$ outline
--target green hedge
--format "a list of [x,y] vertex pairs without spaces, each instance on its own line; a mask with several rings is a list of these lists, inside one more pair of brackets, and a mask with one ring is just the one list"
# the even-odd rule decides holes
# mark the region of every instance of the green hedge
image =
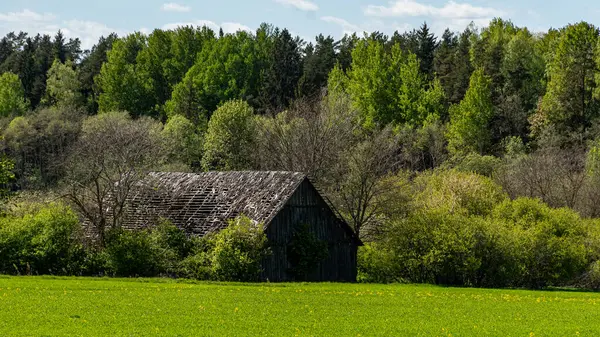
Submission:
[[17,212],[25,214],[10,214],[0,218],[0,273],[7,274],[24,274],[28,275],[47,274],[69,275],[81,273],[84,265],[85,253],[82,243],[81,228],[77,216],[66,206],[57,203],[40,206],[30,207],[25,211]]
[[409,216],[391,221],[384,228],[385,234],[376,241],[367,243],[359,252],[359,280],[367,282],[413,282],[465,286],[492,287],[521,287],[536,288],[594,283],[598,277],[597,261],[600,253],[600,238],[598,226],[569,209],[553,209],[536,199],[523,198],[508,200],[498,187],[487,178],[478,175],[454,171],[439,171],[422,175],[415,180],[418,188],[413,200],[413,210]]

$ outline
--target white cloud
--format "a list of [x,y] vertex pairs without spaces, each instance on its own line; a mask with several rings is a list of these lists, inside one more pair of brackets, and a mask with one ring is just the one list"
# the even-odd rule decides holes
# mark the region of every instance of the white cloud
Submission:
[[116,33],[120,36],[126,35],[126,31],[112,29],[103,24],[91,21],[72,20],[64,21],[61,29],[67,38],[80,38],[82,47],[84,49],[90,49],[95,44],[96,44],[101,36],[107,36],[112,33]]
[[127,33],[121,30],[111,28],[103,24],[93,21],[71,20],[61,20],[55,15],[51,13],[38,13],[25,8],[23,11],[17,12],[0,13],[0,37],[12,31],[23,31],[33,35],[38,33],[43,34],[54,35],[60,29],[67,38],[80,38],[82,49],[90,49],[98,40],[102,36],[106,36],[114,31],[121,36]]
[[191,11],[191,7],[189,6],[182,5],[175,3],[165,3],[164,5],[163,3],[162,9],[163,11],[172,12],[189,12]]
[[223,22],[221,25],[225,33],[234,33],[240,30],[251,32],[253,32],[251,28],[242,24],[233,22]]
[[442,7],[437,7],[420,3],[414,0],[398,0],[389,2],[389,6],[370,5],[365,8],[364,12],[367,16],[384,17],[405,17],[410,16],[414,17],[419,16],[432,17],[450,19],[469,19],[473,20],[500,16],[505,13],[498,9],[487,7],[479,7],[466,3],[458,3],[454,1],[449,1]]
[[182,22],[165,24],[162,28],[166,30],[170,30],[185,26],[205,26],[211,29],[216,32],[221,28],[223,29],[224,33],[234,33],[240,30],[252,32],[251,28],[240,23],[228,22],[224,22],[220,25],[212,21],[206,20],[197,20],[192,22]]
[[276,2],[287,6],[291,6],[303,11],[316,11],[319,9],[318,5],[310,1],[304,0],[273,0]]
[[356,33],[361,36],[364,32],[370,33],[376,31],[383,32],[386,34],[390,34],[394,31],[404,32],[409,30],[412,28],[410,24],[406,23],[390,22],[387,23],[380,20],[369,20],[358,25],[351,23],[344,19],[332,16],[324,16],[320,18],[322,21],[340,26],[341,30],[341,35]]
[[24,9],[23,11],[19,12],[0,13],[0,34],[4,35],[11,31],[24,31],[30,33],[35,33],[50,34],[55,33],[59,28],[56,24],[56,17],[50,13],[44,13],[42,14],[34,12],[28,9]]
[[356,25],[352,24],[346,20],[341,18],[330,16],[324,16],[320,19],[325,22],[335,24],[341,27],[343,31],[344,34],[361,33],[365,31],[367,31],[366,30]]
[[24,9],[23,11],[19,12],[0,13],[0,22],[18,23],[27,21],[32,22],[46,22],[54,20],[56,18],[53,14],[49,13],[44,13],[42,14],[36,13],[28,9]]

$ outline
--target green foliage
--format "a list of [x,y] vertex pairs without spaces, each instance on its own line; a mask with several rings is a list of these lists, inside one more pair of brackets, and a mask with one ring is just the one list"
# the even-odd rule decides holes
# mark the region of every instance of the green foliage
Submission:
[[595,177],[600,177],[600,140],[595,140],[592,144],[587,154],[586,163],[586,168],[588,175]]
[[455,285],[475,285],[476,281],[475,275],[481,264],[473,249],[478,227],[477,219],[459,215],[448,215],[443,212],[435,211],[425,211],[406,220],[394,223],[389,230],[393,233],[388,244],[392,247],[396,264],[396,270],[400,272],[400,278],[409,280],[413,282]]
[[444,93],[439,81],[435,81],[431,84],[428,84],[419,67],[419,62],[414,54],[409,54],[404,64],[401,65],[397,76],[402,80],[397,99],[396,108],[400,109],[402,117],[400,121],[412,126],[421,126],[428,120],[439,118],[443,109],[443,105]]
[[153,85],[152,81],[142,71],[138,71],[137,62],[138,53],[146,48],[147,38],[143,35],[139,33],[135,33],[114,42],[111,49],[107,55],[108,60],[103,65],[99,75],[94,79],[97,86],[98,103],[100,112],[119,111],[127,111],[136,116],[153,114],[153,110],[156,98],[152,96]]
[[107,60],[107,52],[112,48],[112,44],[118,39],[117,34],[113,33],[105,37],[101,37],[96,45],[94,45],[87,56],[81,62],[78,69],[79,80],[81,84],[81,91],[85,99],[86,109],[90,114],[97,113],[98,109],[97,95],[98,91],[94,79],[100,72],[103,65]]
[[14,118],[2,132],[6,153],[14,160],[15,168],[16,182],[22,189],[33,189],[54,186],[64,173],[64,154],[76,140],[80,133],[83,116],[77,111],[70,109],[59,109],[51,108],[39,110],[35,113]]
[[399,283],[408,282],[402,276],[402,270],[400,272],[395,250],[385,242],[368,242],[358,250],[358,270],[357,281],[363,283]]
[[418,176],[415,180],[415,184],[418,192],[414,197],[415,204],[425,209],[454,214],[474,215],[483,216],[489,215],[497,204],[501,202],[507,198],[501,187],[496,184],[489,178],[472,173],[461,172],[456,170],[439,170],[429,173],[424,173]]
[[227,228],[214,235],[214,248],[211,253],[211,265],[213,274],[216,279],[226,281],[257,281],[260,276],[262,265],[262,261],[270,252],[267,246],[267,240],[262,224],[254,224],[248,217],[239,217],[231,221]]
[[190,167],[195,168],[199,167],[203,152],[205,127],[200,126],[196,127],[191,121],[180,115],[173,115],[167,122],[162,130],[161,135],[165,143],[166,150],[168,153],[168,162],[173,163],[183,163]]
[[408,216],[393,219],[383,228],[384,232],[359,252],[359,279],[369,282],[421,282],[452,285],[490,287],[517,287],[540,288],[548,286],[562,286],[575,284],[583,277],[593,277],[592,273],[583,274],[598,257],[597,250],[600,245],[598,231],[570,209],[552,209],[537,199],[520,198],[515,200],[507,199],[502,190],[489,179],[473,173],[464,173],[452,170],[421,174],[414,181],[416,192]]
[[461,103],[450,108],[450,122],[448,126],[448,147],[451,154],[458,155],[465,155],[472,152],[483,154],[488,151],[490,144],[490,132],[488,128],[494,112],[494,108],[491,98],[491,79],[485,75],[483,69],[478,69],[473,74],[471,78],[469,88],[464,98]]
[[14,162],[8,158],[3,155],[0,159],[0,200],[7,197],[9,193],[9,187],[8,189],[9,184],[15,179],[14,170]]
[[0,116],[5,117],[25,114],[29,104],[25,98],[22,84],[18,76],[7,71],[0,76]]
[[541,109],[538,118],[542,120],[540,128],[548,124],[556,127],[559,132],[565,133],[589,126],[591,120],[599,116],[599,107],[597,97],[593,95],[597,88],[596,78],[598,66],[594,57],[598,42],[598,29],[592,25],[585,22],[581,22],[576,24],[567,26],[557,42],[553,52],[553,57],[546,70],[550,79],[548,83],[548,87],[541,104]]
[[291,267],[289,271],[292,276],[297,280],[306,280],[315,269],[318,268],[320,262],[327,257],[329,253],[328,248],[328,244],[326,241],[320,240],[310,231],[310,227],[307,225],[303,225],[296,229],[287,248],[287,254]]
[[253,110],[245,101],[229,101],[220,106],[215,112],[209,122],[204,145],[204,155],[202,159],[202,165],[205,170],[242,170],[251,168],[256,133]]
[[432,119],[426,121],[424,125],[418,128],[407,126],[397,129],[398,137],[402,150],[402,159],[404,166],[412,170],[417,171],[436,168],[446,161],[447,157],[446,126],[438,119]]
[[197,120],[207,117],[221,104],[227,101],[239,99],[249,100],[258,96],[258,87],[259,73],[263,60],[256,50],[258,46],[252,36],[246,32],[240,31],[233,35],[226,35],[221,39],[207,41],[199,54],[195,64],[189,70],[181,82],[174,87],[171,100],[166,104],[167,115],[180,114],[197,124]]
[[211,258],[215,242],[210,238],[205,237],[197,240],[196,246],[192,252],[178,264],[178,276],[199,280],[213,280],[215,279],[213,271]]
[[496,157],[492,156],[482,156],[476,153],[472,153],[461,159],[459,163],[455,167],[458,171],[476,173],[480,175],[488,177],[492,177],[495,172],[502,164],[502,160]]
[[[471,41],[474,34],[472,27],[467,27],[464,32],[456,36],[447,29],[444,33],[435,54],[434,65],[434,69],[437,77],[444,91],[447,101],[446,105],[457,104],[462,100],[469,86],[469,80],[473,71],[473,66],[470,59]],[[448,117],[444,116],[445,121]]]
[[538,288],[550,285],[563,285],[574,280],[584,272],[589,263],[588,258],[588,252],[584,244],[586,235],[583,223],[578,214],[568,209],[552,209],[538,200],[523,198],[512,201],[506,201],[498,206],[494,211],[494,218],[504,221],[507,225],[521,231],[520,238],[525,241],[520,250],[523,261],[523,279],[524,285],[534,288]]
[[272,38],[272,44],[267,52],[267,57],[265,61],[265,68],[261,73],[261,84],[259,90],[259,99],[263,108],[267,111],[278,111],[288,106],[295,95],[299,80],[302,74],[302,65],[300,51],[301,44],[299,38],[293,38],[287,29],[280,30],[276,28]]
[[588,268],[588,269],[581,279],[579,280],[577,285],[587,289],[592,289],[597,291],[600,287],[600,261],[593,261]]
[[303,62],[303,73],[298,82],[298,87],[297,92],[300,97],[306,96],[310,97],[318,94],[320,90],[327,86],[328,76],[336,64],[336,43],[331,36],[324,37],[322,34],[316,37],[316,43],[314,47],[310,44],[304,48],[305,55]]
[[57,60],[55,60],[48,72],[48,77],[46,87],[46,93],[41,103],[47,106],[55,106],[60,109],[76,107],[82,105],[83,99],[80,92],[81,86],[77,72],[73,69],[74,65],[70,61],[64,64]]
[[[414,54],[403,52],[399,44],[392,46],[391,52],[387,52],[382,42],[374,39],[368,39],[359,42],[352,54],[352,67],[347,74],[348,78],[346,87],[354,105],[361,113],[363,125],[369,130],[376,125],[386,125],[390,123],[407,123],[414,126],[419,126],[431,116],[439,116],[443,107],[442,101],[444,94],[438,81],[431,86],[421,72],[419,61]],[[334,69],[329,86],[343,87],[340,75],[336,75],[339,70]]]
[[80,273],[84,256],[81,237],[81,228],[77,216],[66,206],[59,204],[48,204],[46,205],[22,205],[19,209],[0,218],[0,273],[9,274],[41,274],[70,275]]
[[147,48],[142,49],[137,57],[137,70],[145,81],[149,81],[152,85],[150,89],[155,100],[155,105],[154,110],[162,115],[165,111],[165,104],[167,100],[171,98],[174,86],[181,82],[186,73],[194,64],[197,54],[201,52],[206,43],[214,39],[214,32],[208,28],[204,27],[196,27],[186,26],[171,30],[166,30],[156,29],[147,37]]
[[[155,276],[175,271],[177,258],[180,253],[178,248],[186,248],[176,246],[182,244],[178,237],[176,228],[170,228],[165,225],[161,225],[160,229],[150,230],[144,230],[128,231],[119,229],[115,229],[110,232],[106,239],[106,244],[105,253],[107,256],[107,269],[112,272],[117,276]],[[169,244],[176,244],[175,247],[169,246]]]
[[473,35],[472,39],[471,54],[471,61],[475,69],[482,69],[486,76],[490,78],[490,88],[494,100],[498,99],[502,91],[505,79],[502,72],[502,64],[506,54],[506,50],[508,43],[512,38],[521,29],[514,25],[511,21],[499,18],[495,18],[490,23],[488,27],[484,27],[480,33]]
[[349,79],[344,71],[338,62],[332,69],[328,76],[327,86],[327,90],[330,96],[336,96],[345,95],[348,89]]
[[253,223],[250,219],[243,215],[229,221],[229,226],[217,233],[210,234],[203,238],[195,240],[192,250],[189,255],[179,263],[179,275],[202,280],[239,281],[258,281],[260,277],[263,259],[270,254],[267,244],[267,239],[262,225]]
[[433,78],[435,52],[439,45],[436,38],[434,34],[430,32],[429,26],[425,22],[416,32],[416,40],[418,47],[415,53],[420,61],[420,72],[427,78]]

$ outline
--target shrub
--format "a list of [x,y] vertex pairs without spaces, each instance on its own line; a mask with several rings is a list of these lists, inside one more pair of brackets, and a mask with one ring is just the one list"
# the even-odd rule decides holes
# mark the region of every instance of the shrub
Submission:
[[492,177],[495,171],[501,166],[502,162],[499,158],[492,156],[483,156],[475,153],[471,153],[466,156],[455,166],[457,170],[462,171],[460,172],[476,173],[480,175],[488,177]]
[[524,276],[522,285],[533,288],[539,288],[551,285],[564,285],[570,282],[583,273],[588,263],[588,250],[585,245],[587,236],[584,223],[577,213],[568,209],[552,209],[537,199],[520,198],[513,201],[506,201],[497,206],[493,213],[494,218],[505,222],[506,226],[520,232],[520,236],[524,241],[520,247],[515,247],[520,253],[524,260]]
[[463,286],[540,288],[548,286],[562,286],[584,283],[593,284],[594,267],[590,262],[600,260],[600,222],[593,220],[584,220],[574,211],[568,208],[554,209],[537,199],[526,198],[508,199],[500,187],[488,178],[474,173],[461,172],[457,169],[439,170],[418,174],[413,183],[415,192],[407,217],[397,218],[384,225],[384,234],[359,250],[359,280],[371,282],[421,282]]
[[583,287],[583,288],[596,290],[600,289],[600,261],[593,261],[588,267],[586,271],[577,283],[577,286]]
[[15,274],[59,274],[64,275],[81,273],[84,251],[81,242],[81,228],[77,216],[66,206],[57,203],[47,204],[25,205],[0,219],[0,273]]
[[155,276],[174,271],[177,259],[177,254],[167,243],[161,232],[157,230],[145,230],[129,231],[118,229],[114,229],[108,235],[105,249],[108,259],[107,267],[118,276]]
[[115,273],[110,264],[110,257],[105,250],[99,250],[92,247],[89,247],[85,254],[85,256],[82,265],[82,270],[81,274],[87,276],[97,276],[114,275]]
[[200,243],[201,239],[188,236],[185,232],[174,225],[166,219],[161,219],[156,227],[151,230],[156,235],[156,239],[161,247],[168,248],[173,251],[178,259],[184,259],[193,252]]
[[454,285],[474,285],[476,280],[476,273],[481,264],[474,250],[481,219],[459,215],[449,215],[443,212],[431,211],[422,211],[409,217],[390,224],[386,231],[385,240],[367,246],[367,250],[360,253],[361,273],[361,279],[382,282],[391,282],[404,281],[420,283],[430,283]]
[[397,262],[396,255],[393,249],[392,249],[385,244],[380,242],[368,242],[358,250],[358,270],[357,281],[367,283],[385,283],[406,282],[407,280],[402,277],[401,267]]
[[216,234],[211,239],[214,243],[214,247],[210,253],[211,257],[212,274],[216,279],[224,281],[256,281],[260,278],[262,260],[269,254],[269,250],[267,246],[267,239],[262,224],[255,224],[248,218],[242,216],[230,221],[229,226],[225,229]]
[[257,281],[260,277],[262,261],[270,252],[267,246],[267,239],[262,225],[253,223],[249,218],[241,216],[230,221],[227,228],[217,233],[210,234],[200,239],[196,239],[191,254],[180,262],[178,270],[181,276],[205,280],[238,281]]
[[427,173],[423,173],[415,179],[415,184],[418,192],[415,196],[415,205],[423,209],[434,209],[443,212],[455,214],[474,215],[484,216],[489,214],[496,205],[507,198],[501,187],[488,178],[474,173],[468,173],[455,170],[438,170]]
[[184,259],[179,263],[178,271],[179,275],[183,277],[192,278],[200,280],[209,280],[214,279],[213,271],[211,265],[211,251],[201,251],[191,255]]

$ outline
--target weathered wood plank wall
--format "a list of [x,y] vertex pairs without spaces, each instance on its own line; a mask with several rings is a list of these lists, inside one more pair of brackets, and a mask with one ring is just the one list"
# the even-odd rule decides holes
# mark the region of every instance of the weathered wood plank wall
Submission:
[[310,182],[306,179],[292,195],[281,211],[276,216],[266,229],[266,233],[272,247],[273,254],[263,262],[263,278],[274,282],[283,281],[294,281],[287,271],[291,267],[287,259],[287,247],[296,229],[304,225],[308,224],[311,231],[319,240],[327,241],[329,249],[328,257],[320,263],[314,271],[308,277],[308,281],[323,281],[352,282],[356,281],[357,255],[357,242],[344,226]]

